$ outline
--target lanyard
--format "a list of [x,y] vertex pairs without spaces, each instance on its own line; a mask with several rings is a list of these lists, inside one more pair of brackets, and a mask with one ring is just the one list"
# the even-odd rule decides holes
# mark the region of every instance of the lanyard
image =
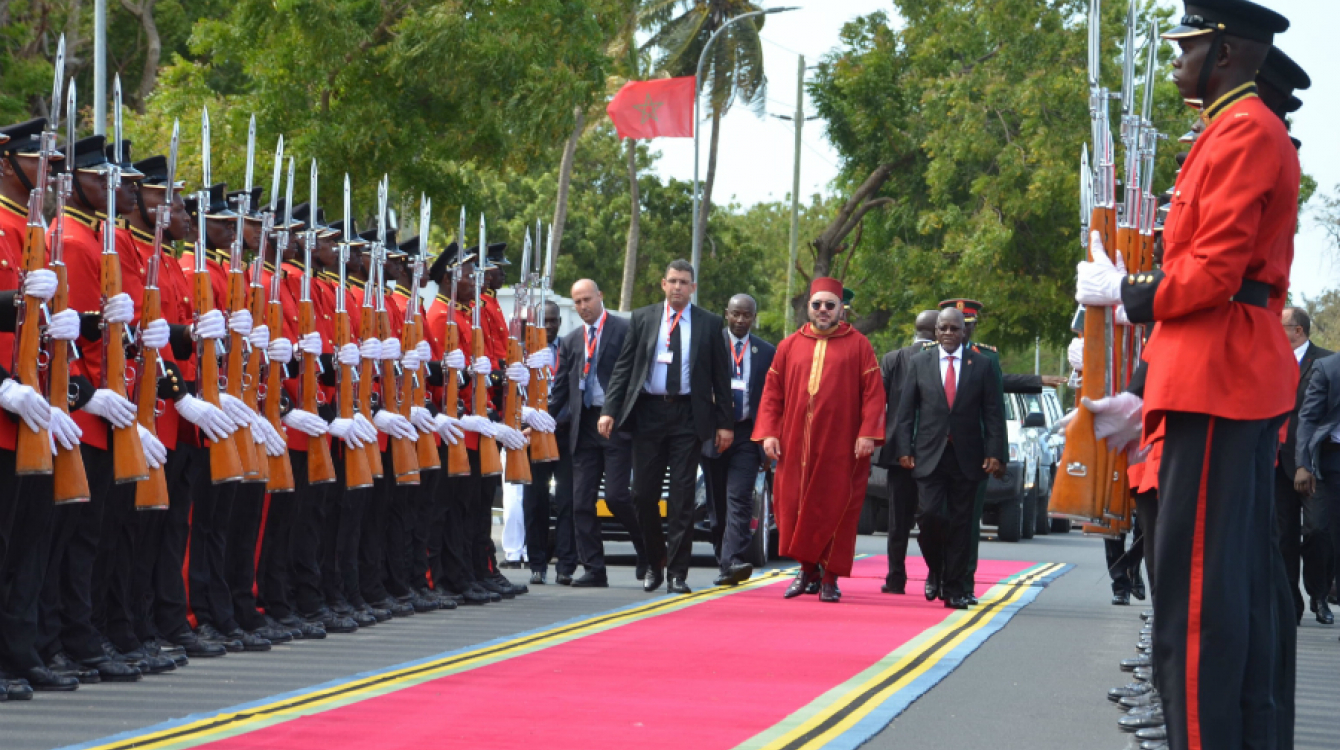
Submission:
[[[673,333],[685,311],[681,310],[676,314],[673,309],[667,304],[667,314],[666,319],[669,325],[666,344],[668,349],[670,345],[671,338]],[[685,310],[689,309],[686,306]]]
[[608,313],[603,311],[599,324],[595,327],[597,328],[595,337],[591,337],[587,326],[583,327],[586,355],[583,373],[583,379],[589,374],[591,363],[594,357],[597,345]]
[[[732,357],[734,361],[734,374],[738,377],[743,377],[744,346],[745,340],[742,340],[732,345]],[[735,350],[738,346],[738,352]]]

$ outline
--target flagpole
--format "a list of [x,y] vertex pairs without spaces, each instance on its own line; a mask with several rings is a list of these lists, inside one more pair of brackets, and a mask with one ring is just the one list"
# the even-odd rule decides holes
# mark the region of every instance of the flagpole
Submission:
[[[784,12],[800,9],[794,6],[765,9],[742,14],[727,21],[712,34],[704,46],[697,65],[694,80],[694,106],[693,110],[694,154],[692,252],[691,260],[694,270],[695,283],[699,277],[701,254],[701,237],[699,229],[702,218],[700,214],[699,169],[699,102],[701,77],[706,57],[713,43],[721,33],[733,24],[751,17]],[[697,304],[697,293],[695,289],[692,302]]]

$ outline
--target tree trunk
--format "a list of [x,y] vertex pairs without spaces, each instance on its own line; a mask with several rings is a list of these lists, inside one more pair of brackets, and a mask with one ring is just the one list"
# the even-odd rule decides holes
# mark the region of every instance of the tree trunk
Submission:
[[640,198],[637,177],[636,154],[636,140],[630,138],[627,142],[627,164],[630,183],[630,197],[631,201],[630,222],[628,230],[622,281],[618,309],[623,312],[631,311],[636,273],[638,248],[640,237]]
[[[706,178],[702,186],[702,195],[700,205],[701,224],[697,229],[697,246],[705,249],[708,220],[710,216],[712,203],[712,193],[716,172],[718,150],[720,113],[714,110],[712,116],[708,165]],[[696,273],[702,269],[695,269]]]
[[161,40],[154,17],[154,6],[158,0],[143,0],[139,19],[146,36],[147,44],[143,71],[136,98],[136,110],[142,114],[145,109],[145,102],[155,88],[160,64],[162,48]]
[[568,195],[575,152],[579,140],[585,126],[585,112],[578,106],[574,111],[575,125],[564,151],[561,162],[554,218],[549,238],[556,262],[561,242],[568,209]]

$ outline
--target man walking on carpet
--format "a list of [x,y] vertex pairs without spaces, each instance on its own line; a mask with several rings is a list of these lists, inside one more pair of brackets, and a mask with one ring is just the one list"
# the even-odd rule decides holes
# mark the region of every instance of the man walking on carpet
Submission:
[[780,343],[772,363],[757,411],[753,440],[762,442],[766,457],[778,461],[774,495],[780,554],[800,561],[802,570],[783,595],[793,599],[821,578],[820,600],[837,603],[841,595],[836,578],[851,575],[858,518],[867,488],[872,450],[884,440],[885,396],[879,365],[870,342],[847,322],[839,322],[843,287],[836,279],[821,277],[811,283],[808,315],[810,322]]

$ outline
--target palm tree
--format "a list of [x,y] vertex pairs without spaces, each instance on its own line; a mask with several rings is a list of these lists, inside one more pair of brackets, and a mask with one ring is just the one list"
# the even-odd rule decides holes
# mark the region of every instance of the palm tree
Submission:
[[[700,246],[705,236],[716,169],[720,117],[735,103],[743,104],[761,115],[766,96],[763,52],[759,33],[764,17],[759,16],[731,26],[715,43],[705,64],[701,84],[708,92],[711,129],[707,174],[702,189],[702,222],[696,238]],[[639,13],[639,26],[653,32],[643,49],[658,49],[661,55],[654,65],[658,73],[674,76],[694,76],[703,49],[711,35],[734,17],[761,9],[758,4],[747,0],[647,0]]]

